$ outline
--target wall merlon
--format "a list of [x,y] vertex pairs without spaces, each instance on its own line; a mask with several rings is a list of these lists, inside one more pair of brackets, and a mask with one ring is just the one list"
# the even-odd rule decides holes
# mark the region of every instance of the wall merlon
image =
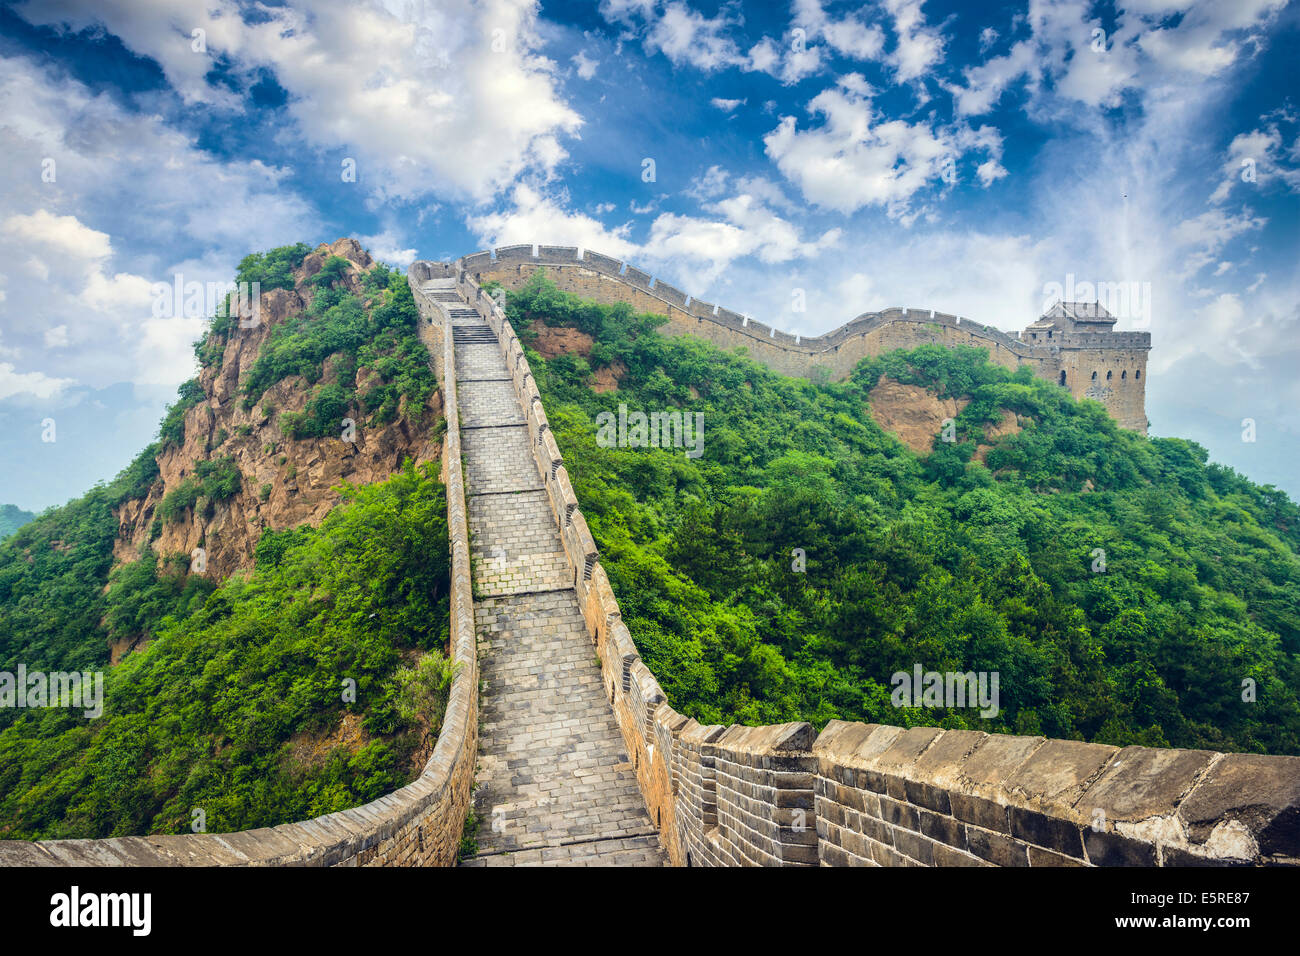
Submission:
[[477,272],[481,270],[489,268],[492,264],[493,259],[491,251],[479,251],[464,257],[459,261],[461,268],[467,272]]
[[530,260],[534,258],[534,244],[519,244],[502,247],[498,247],[495,251],[495,256],[498,261],[505,262],[516,262],[522,260]]
[[653,289],[653,293],[671,304],[685,309],[687,304],[686,301],[686,293],[668,284],[656,279]]
[[584,249],[583,264],[594,271],[610,276],[620,276],[623,264],[620,260]]
[[692,299],[689,305],[688,310],[691,314],[699,318],[713,318],[718,308],[715,304],[696,299]]
[[651,291],[651,275],[629,265],[625,270],[622,277],[625,282],[639,289],[649,292]]

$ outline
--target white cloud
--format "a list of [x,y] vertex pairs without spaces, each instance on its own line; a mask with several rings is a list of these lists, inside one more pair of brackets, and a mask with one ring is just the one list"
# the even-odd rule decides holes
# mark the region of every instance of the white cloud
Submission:
[[727,113],[732,113],[739,107],[746,104],[747,99],[728,99],[715,97],[710,100],[710,105]]
[[584,80],[591,80],[596,74],[596,70],[599,65],[599,61],[587,57],[584,51],[580,51],[571,58],[575,66],[578,76]]
[[[814,256],[838,243],[842,231],[830,228],[814,239],[804,239],[795,225],[772,210],[758,195],[739,191],[702,203],[703,216],[661,212],[652,222],[646,242],[638,243],[632,238],[630,222],[611,229],[588,215],[568,210],[566,196],[548,196],[523,183],[512,191],[510,206],[469,218],[467,224],[483,247],[538,242],[573,245],[630,261],[643,268],[654,268],[697,291],[709,285],[736,260],[752,256],[763,263],[779,263]],[[696,182],[708,181],[700,195],[718,196],[731,177],[715,166]]]
[[965,150],[982,150],[989,156],[980,178],[986,184],[1006,172],[995,162],[1001,156],[1001,139],[990,126],[974,131],[962,126],[944,130],[924,121],[914,123],[888,118],[872,108],[872,89],[856,74],[842,78],[837,87],[824,90],[809,102],[808,112],[824,117],[820,126],[799,130],[795,117],[783,117],[778,127],[764,137],[767,153],[790,182],[798,186],[805,198],[823,207],[848,213],[869,205],[884,206],[893,218],[906,218],[910,213],[909,201],[922,187],[946,174]]
[[[280,188],[284,171],[244,160],[217,161],[154,115],[127,112],[111,99],[21,58],[0,59],[0,149],[14,169],[40,169],[43,157],[56,157],[56,183],[25,176],[0,179],[0,261],[15,264],[7,271],[0,329],[14,367],[7,374],[7,395],[21,389],[40,398],[69,383],[100,388],[119,382],[156,382],[174,385],[193,374],[194,360],[190,346],[202,329],[178,321],[164,329],[152,324],[152,283],[171,280],[175,270],[198,282],[229,280],[240,257],[250,251],[310,236],[317,220],[302,201]],[[197,259],[176,262],[179,236],[183,245],[203,251]],[[118,236],[129,236],[136,248],[124,249]]]
[[672,263],[676,275],[689,277],[693,287],[707,286],[736,260],[752,256],[762,263],[773,264],[815,256],[838,243],[842,233],[838,228],[829,229],[816,239],[804,240],[795,225],[775,213],[751,194],[739,194],[707,204],[702,208],[712,217],[661,214],[652,224],[650,236],[642,250],[651,262]]
[[1217,260],[1222,249],[1234,239],[1246,233],[1264,228],[1266,219],[1245,213],[1235,215],[1218,209],[1210,209],[1198,216],[1181,221],[1169,234],[1170,244],[1179,250],[1183,258],[1184,266],[1180,274],[1184,278],[1191,278],[1201,269]]
[[880,59],[885,40],[884,33],[879,25],[867,22],[856,12],[846,12],[838,19],[828,14],[819,0],[795,0],[793,7],[792,28],[805,30],[807,42],[820,40],[836,53],[842,56],[863,61],[871,61]]
[[[1048,105],[1040,100],[1071,101],[1093,107],[1118,107],[1126,94],[1135,93],[1147,101],[1158,100],[1187,83],[1217,75],[1258,49],[1263,34],[1287,0],[1244,0],[1232,3],[1194,3],[1189,0],[1138,0],[1124,4],[1106,33],[1102,20],[1091,17],[1094,5],[1088,0],[1057,0],[1030,4],[1026,20],[1031,35],[1013,44],[1007,53],[963,69],[963,84],[941,83],[953,96],[958,115],[979,115],[990,111],[1009,88],[1022,79],[1035,109]],[[913,0],[888,0],[895,6],[910,6]]]
[[724,34],[736,22],[722,13],[712,18],[708,18],[690,8],[687,4],[674,0],[666,5],[662,13],[649,29],[644,44],[649,51],[661,51],[674,65],[689,64],[708,73],[743,61],[734,41]]
[[1263,191],[1276,182],[1293,191],[1300,191],[1300,164],[1296,164],[1295,148],[1285,151],[1281,133],[1275,124],[1238,135],[1230,143],[1222,169],[1223,178],[1210,197],[1210,201],[1217,204],[1226,200],[1234,188],[1240,184]]
[[942,61],[944,56],[944,42],[938,30],[927,25],[922,9],[925,0],[883,0],[884,7],[893,17],[896,36],[896,48],[889,56],[889,62],[894,66],[896,79],[901,82],[922,78],[936,65]]
[[395,229],[389,229],[375,235],[359,237],[359,240],[375,259],[404,270],[419,256],[418,250],[412,247],[402,247],[403,239]]
[[636,247],[627,237],[630,227],[626,225],[611,229],[589,215],[567,210],[567,196],[554,197],[545,195],[533,186],[519,183],[511,192],[509,205],[496,210],[469,216],[466,223],[483,248],[543,241],[549,244],[572,245],[619,257],[630,254]]
[[3,232],[25,243],[35,243],[59,253],[85,259],[101,259],[110,253],[110,243],[108,234],[85,227],[75,216],[59,216],[42,209],[30,215],[15,214],[6,218],[3,223]]
[[65,388],[74,383],[69,379],[52,378],[40,372],[16,372],[13,364],[5,362],[0,364],[0,399],[6,399],[20,395],[29,395],[39,399],[48,399],[57,395]]
[[[236,77],[251,84],[267,69],[290,95],[286,109],[303,138],[319,151],[357,158],[361,183],[377,197],[408,199],[435,193],[486,199],[510,185],[526,171],[549,174],[567,157],[559,138],[576,133],[582,121],[556,92],[556,64],[538,53],[537,4],[531,0],[446,0],[442,3],[361,4],[348,0],[296,0],[283,6],[258,6],[260,16],[248,22],[235,0],[211,0],[199,9],[189,0],[156,0],[146,5],[84,5],[71,0],[44,0],[17,8],[24,17],[37,24],[68,24],[79,30],[101,22],[133,52],[157,60],[169,81],[190,101],[221,109],[240,105],[227,88],[207,81],[215,56],[225,57]],[[194,27],[206,30],[208,55],[193,53],[187,38]]]

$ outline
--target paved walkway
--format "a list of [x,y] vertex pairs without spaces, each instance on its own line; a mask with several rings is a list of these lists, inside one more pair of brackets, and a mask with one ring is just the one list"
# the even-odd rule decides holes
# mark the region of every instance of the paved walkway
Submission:
[[[530,447],[527,427],[494,332],[476,314],[444,293],[435,296],[448,314],[453,332],[475,593],[475,617],[480,669],[484,684],[475,807],[480,822],[477,855],[462,866],[559,865],[667,865],[667,860],[645,807],[613,715],[604,694],[593,646],[586,632],[557,527]],[[454,280],[435,280],[424,288],[454,289]]]

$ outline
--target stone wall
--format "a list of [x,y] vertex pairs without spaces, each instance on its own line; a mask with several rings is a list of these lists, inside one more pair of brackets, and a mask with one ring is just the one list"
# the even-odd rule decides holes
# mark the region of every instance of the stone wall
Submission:
[[[475,253],[456,262],[480,282],[495,280],[510,290],[522,287],[537,271],[544,270],[560,289],[604,303],[625,302],[638,311],[667,316],[664,334],[694,336],[724,349],[745,348],[750,357],[787,376],[845,378],[863,357],[924,344],[967,345],[988,349],[990,361],[1011,369],[1028,364],[1040,378],[1059,384],[1061,371],[1066,371],[1066,386],[1075,398],[1092,398],[1102,403],[1121,426],[1146,433],[1144,394],[1149,333],[1135,332],[1060,335],[1050,342],[1031,342],[968,319],[929,310],[897,308],[863,314],[831,332],[815,337],[796,336],[687,294],[611,257],[570,247],[517,245]],[[1089,374],[1098,368],[1115,370],[1115,378],[1103,387],[1094,387]],[[438,271],[449,264],[427,263],[422,268]],[[1127,378],[1120,380],[1120,370],[1128,370]]]
[[[0,866],[120,865],[281,866],[397,866],[416,865],[449,866],[455,864],[470,802],[477,750],[478,718],[478,679],[467,522],[460,448],[459,418],[455,380],[441,373],[447,424],[442,459],[447,494],[451,565],[450,655],[461,666],[453,682],[443,724],[432,755],[418,780],[369,804],[296,823],[236,833],[140,836],[98,840],[0,841]],[[436,335],[443,354],[433,356],[440,369],[453,369],[451,336]],[[420,331],[430,346],[432,325]]]
[[[601,664],[604,685],[653,821],[674,864],[692,866],[809,866],[862,865],[925,866],[1300,865],[1300,757],[1231,755],[1200,751],[1110,746],[1073,741],[832,721],[818,736],[807,722],[757,727],[703,726],[672,709],[632,640],[569,481],[522,347],[502,310],[479,288],[475,264],[461,259],[458,287],[497,334],[527,418],[536,460],[559,525],[584,618]],[[529,246],[497,251],[499,261],[526,256]]]

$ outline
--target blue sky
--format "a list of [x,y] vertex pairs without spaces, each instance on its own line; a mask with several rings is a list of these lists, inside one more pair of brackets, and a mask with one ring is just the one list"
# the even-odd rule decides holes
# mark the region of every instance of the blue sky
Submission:
[[[1013,331],[1040,315],[1050,283],[1136,283],[1152,305],[1119,321],[1153,334],[1147,397],[1153,434],[1189,437],[1252,478],[1300,494],[1300,98],[1294,63],[1300,8],[1283,0],[975,3],[901,1],[765,4],[606,0],[598,4],[325,0],[253,3],[230,0],[43,1],[0,6],[0,267],[0,500],[33,509],[59,503],[117,472],[153,435],[164,405],[193,370],[191,344],[204,328],[200,318],[153,316],[151,286],[178,273],[197,281],[229,279],[244,253],[286,243],[356,236],[393,265],[518,242],[569,243],[624,258],[690,292],[796,333],[816,334],[888,305],[940,309]],[[1255,420],[1255,442],[1242,441],[1244,418]]]

